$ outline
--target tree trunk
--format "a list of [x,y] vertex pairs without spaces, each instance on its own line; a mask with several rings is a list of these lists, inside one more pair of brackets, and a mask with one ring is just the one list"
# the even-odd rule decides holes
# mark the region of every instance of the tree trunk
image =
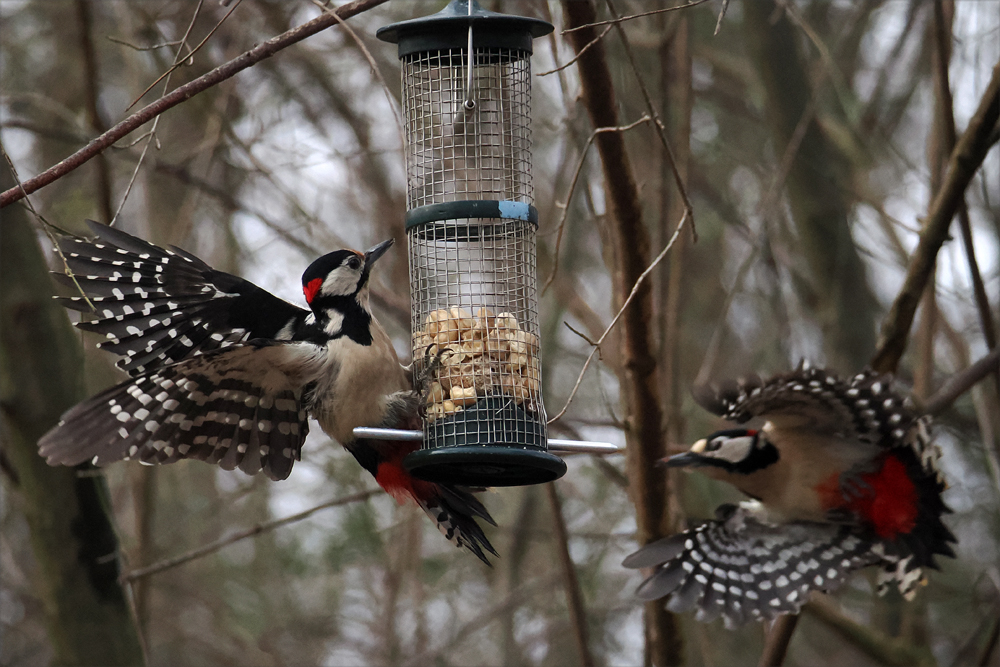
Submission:
[[[5,210],[0,228],[0,391],[4,453],[11,465],[12,486],[23,506],[38,567],[34,586],[44,606],[55,665],[142,665],[143,655],[123,590],[118,582],[117,539],[106,512],[109,501],[102,476],[79,476],[79,469],[49,467],[37,454],[36,441],[58,421],[60,414],[82,398],[82,352],[63,309],[51,299],[52,287],[35,231],[21,206]],[[15,183],[5,167],[2,177],[4,189]]]
[[[644,544],[664,536],[669,522],[667,483],[665,472],[654,463],[665,455],[659,374],[652,333],[652,300],[649,282],[643,285],[621,320],[622,366],[619,378],[624,409],[629,491],[635,507],[640,543]],[[642,209],[632,166],[621,132],[607,132],[598,135],[596,141],[604,173],[608,202],[608,234],[613,246],[613,280],[616,304],[622,304],[651,260],[649,234],[642,221]],[[569,39],[578,57],[577,65],[581,81],[581,96],[594,129],[621,125],[611,76],[602,42],[598,41],[583,51],[597,36],[593,27],[569,33]],[[681,661],[682,646],[676,617],[664,609],[662,600],[645,604],[646,662],[657,665],[677,664]],[[563,0],[566,28],[577,27],[595,22],[596,14],[591,2]]]

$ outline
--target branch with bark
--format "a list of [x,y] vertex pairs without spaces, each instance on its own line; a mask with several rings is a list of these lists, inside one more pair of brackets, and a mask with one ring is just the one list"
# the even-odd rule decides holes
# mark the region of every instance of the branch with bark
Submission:
[[[651,327],[653,314],[652,291],[648,285],[641,286],[622,319],[622,371],[620,381],[626,413],[627,464],[632,500],[635,505],[640,543],[645,543],[663,536],[669,524],[667,477],[653,464],[664,455],[662,432],[663,415],[659,376]],[[643,222],[641,203],[632,165],[621,132],[599,134],[596,140],[604,174],[609,208],[609,229],[614,255],[613,277],[616,302],[622,305],[650,263],[649,234]],[[578,58],[577,65],[581,82],[581,98],[594,128],[621,126],[614,87],[603,42],[597,41],[595,28],[585,26],[597,22],[593,3],[562,0],[566,29],[581,28],[570,33],[568,38]],[[645,606],[646,663],[677,664],[682,659],[681,638],[676,618],[657,601]]]
[[1000,63],[994,66],[990,82],[982,97],[975,113],[951,154],[945,179],[931,206],[930,211],[921,231],[919,241],[907,270],[903,285],[890,309],[882,328],[877,351],[871,363],[872,367],[879,372],[894,372],[905,349],[918,303],[930,277],[939,251],[947,238],[949,226],[963,200],[965,190],[982,163],[992,145],[990,140],[1000,117]]
[[335,12],[325,13],[310,21],[264,42],[202,76],[176,89],[123,120],[93,140],[85,147],[36,176],[4,191],[0,197],[0,208],[6,207],[69,173],[100,154],[114,143],[171,108],[212,87],[288,47],[342,21],[386,2],[388,0],[356,0],[338,8]]

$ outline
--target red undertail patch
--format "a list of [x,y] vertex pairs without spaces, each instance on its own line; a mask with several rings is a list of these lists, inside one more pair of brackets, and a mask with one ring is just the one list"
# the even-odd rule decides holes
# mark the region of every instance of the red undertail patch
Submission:
[[438,492],[435,484],[415,478],[403,468],[402,463],[403,454],[389,458],[379,463],[375,477],[378,484],[400,504],[404,504],[409,498],[414,500],[434,498]]

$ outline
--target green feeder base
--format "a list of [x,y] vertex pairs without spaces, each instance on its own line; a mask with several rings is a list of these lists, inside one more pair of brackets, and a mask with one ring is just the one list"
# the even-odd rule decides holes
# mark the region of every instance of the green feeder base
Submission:
[[428,481],[469,486],[523,486],[553,481],[565,475],[567,466],[561,458],[542,449],[497,445],[471,445],[422,449],[409,454],[403,461],[404,467],[415,476]]
[[466,410],[429,424],[427,430],[433,446],[423,448],[408,455],[403,462],[404,467],[416,477],[430,481],[472,486],[519,486],[550,482],[564,475],[567,468],[563,460],[545,449],[544,425],[510,398],[502,395],[485,396]]

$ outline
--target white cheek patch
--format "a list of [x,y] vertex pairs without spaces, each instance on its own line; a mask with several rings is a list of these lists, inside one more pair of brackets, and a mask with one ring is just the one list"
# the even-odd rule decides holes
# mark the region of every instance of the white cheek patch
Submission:
[[712,453],[713,457],[736,463],[746,458],[749,453],[754,440],[750,437],[737,437],[724,442],[720,449]]
[[341,266],[330,272],[324,281],[320,290],[323,295],[332,296],[344,296],[352,294],[356,291],[358,281],[360,277],[359,271],[353,270],[345,266]]

